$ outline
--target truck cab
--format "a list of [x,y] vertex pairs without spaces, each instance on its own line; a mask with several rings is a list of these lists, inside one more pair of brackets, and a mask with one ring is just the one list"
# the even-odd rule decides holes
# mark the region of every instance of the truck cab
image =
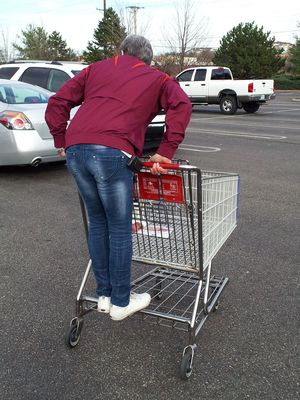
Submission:
[[184,90],[190,99],[192,103],[197,104],[208,104],[209,100],[209,87],[208,82],[212,80],[233,80],[232,74],[229,68],[219,67],[209,68],[204,66],[202,67],[192,68],[185,70],[178,75],[177,75],[176,79]]

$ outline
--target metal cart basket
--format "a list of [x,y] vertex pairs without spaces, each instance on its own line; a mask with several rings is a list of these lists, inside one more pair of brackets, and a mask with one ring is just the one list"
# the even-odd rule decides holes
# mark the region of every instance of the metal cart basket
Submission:
[[[193,166],[177,164],[164,165],[168,170],[168,174],[152,175],[149,169],[151,163],[144,163],[144,168],[136,176],[134,187],[134,203],[132,227],[133,243],[133,260],[153,267],[132,282],[132,291],[139,293],[147,292],[151,294],[152,300],[148,308],[141,311],[144,320],[188,332],[188,344],[184,347],[180,368],[181,379],[187,379],[191,376],[196,345],[195,339],[211,312],[217,309],[220,296],[229,278],[212,275],[211,270],[212,260],[237,225],[239,190],[239,176],[235,174],[205,171]],[[89,296],[83,296],[83,291],[91,266],[90,260],[76,300],[76,317],[72,319],[66,340],[70,347],[76,346],[80,338],[84,314],[97,309],[97,299]],[[82,213],[86,229],[88,224],[84,207],[81,200]]]

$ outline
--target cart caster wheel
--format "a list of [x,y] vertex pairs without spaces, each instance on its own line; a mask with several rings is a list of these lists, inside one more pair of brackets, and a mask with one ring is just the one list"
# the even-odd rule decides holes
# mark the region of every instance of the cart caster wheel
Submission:
[[70,326],[67,332],[65,340],[68,347],[73,348],[79,343],[81,335],[81,333],[83,325],[83,320],[81,320],[81,321],[76,318],[74,318],[71,322]]
[[220,303],[221,302],[217,301],[214,306],[212,310],[212,312],[216,312],[218,310]]
[[186,380],[191,376],[193,367],[192,366],[192,353],[190,352],[186,352],[183,356],[181,363],[180,370],[180,377],[182,380]]

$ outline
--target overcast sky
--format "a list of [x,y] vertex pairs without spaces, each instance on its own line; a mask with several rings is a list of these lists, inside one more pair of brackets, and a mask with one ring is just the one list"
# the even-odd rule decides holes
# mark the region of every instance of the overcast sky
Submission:
[[[3,36],[11,42],[16,40],[16,36],[30,24],[44,27],[48,34],[55,30],[62,34],[63,39],[67,41],[68,46],[79,52],[86,48],[88,41],[93,40],[93,33],[103,15],[103,0],[15,0],[11,1],[1,0],[0,24],[1,30],[0,46],[3,42]],[[300,28],[296,26],[300,19],[300,0],[286,0],[281,2],[274,0],[193,0],[196,4],[196,19],[204,25],[206,35],[205,46],[217,48],[220,40],[228,31],[241,22],[255,22],[259,27],[263,26],[265,32],[270,31],[277,41],[295,43],[295,35],[300,36]],[[125,15],[131,12],[128,6],[142,7],[137,11],[137,22],[138,32],[149,38],[153,45],[156,54],[167,49],[166,35],[172,30],[172,22],[174,18],[176,1],[183,4],[184,0],[141,0],[137,1],[131,0],[106,0],[106,7],[113,7],[118,13],[121,9]]]

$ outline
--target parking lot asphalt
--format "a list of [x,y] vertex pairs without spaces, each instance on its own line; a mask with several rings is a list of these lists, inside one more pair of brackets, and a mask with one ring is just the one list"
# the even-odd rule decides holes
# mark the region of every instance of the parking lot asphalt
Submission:
[[[222,116],[217,106],[195,107],[185,139],[176,155],[205,170],[237,172],[241,179],[240,213],[238,226],[213,261],[213,273],[229,276],[230,281],[224,292],[218,311],[209,317],[197,340],[198,347],[195,358],[193,374],[186,383],[177,378],[182,351],[187,341],[185,333],[146,323],[138,315],[121,322],[113,322],[105,315],[91,313],[86,316],[80,343],[75,349],[68,349],[63,341],[70,320],[74,315],[76,297],[88,259],[86,244],[78,200],[72,181],[64,165],[43,165],[36,169],[28,167],[0,167],[0,209],[1,329],[0,398],[4,400],[148,400],[204,399],[209,400],[297,400],[300,392],[299,347],[299,282],[300,114],[299,92],[280,92],[274,100],[254,114],[247,114],[241,111],[232,116]],[[133,265],[133,275],[139,275],[139,266]],[[92,279],[88,286],[93,290]]]

